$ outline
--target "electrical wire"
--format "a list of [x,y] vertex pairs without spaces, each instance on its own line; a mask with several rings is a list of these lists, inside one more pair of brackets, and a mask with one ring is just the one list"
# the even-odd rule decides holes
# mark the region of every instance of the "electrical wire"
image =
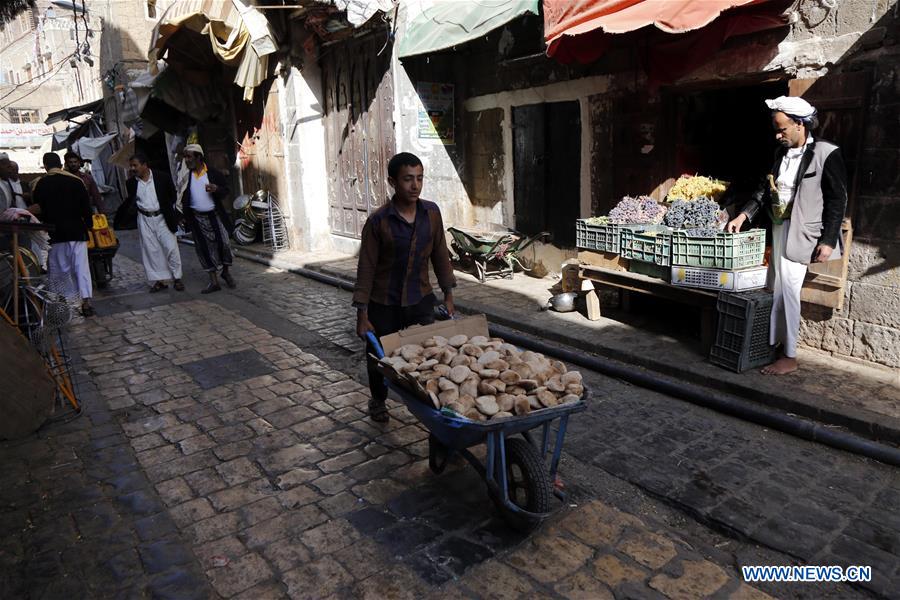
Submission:
[[[63,59],[50,75],[47,75],[45,79],[39,83],[31,90],[12,101],[0,107],[0,110],[4,110],[13,104],[28,96],[36,91],[45,83],[54,77],[63,67],[67,65],[69,60],[74,57],[76,53],[72,53]],[[12,90],[0,97],[0,102],[15,92],[18,88],[26,84],[19,84]]]

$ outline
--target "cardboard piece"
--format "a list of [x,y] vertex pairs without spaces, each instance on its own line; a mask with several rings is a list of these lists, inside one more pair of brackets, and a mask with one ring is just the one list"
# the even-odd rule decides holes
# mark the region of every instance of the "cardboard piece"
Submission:
[[[489,331],[486,316],[482,314],[456,319],[436,322],[427,326],[415,325],[395,333],[383,337],[379,340],[386,356],[391,356],[394,350],[407,344],[419,344],[432,337],[438,335],[448,338],[458,334],[464,334],[470,337],[481,335],[489,338]],[[417,380],[408,374],[400,374],[389,365],[379,362],[376,368],[382,375],[413,393],[422,401],[431,404],[432,400],[427,392]]]
[[438,335],[449,338],[458,334],[464,334],[471,337],[479,335],[490,337],[486,315],[480,314],[457,319],[436,322],[427,326],[415,325],[395,333],[379,338],[386,356],[390,356],[395,349],[407,344],[420,344],[429,338]]

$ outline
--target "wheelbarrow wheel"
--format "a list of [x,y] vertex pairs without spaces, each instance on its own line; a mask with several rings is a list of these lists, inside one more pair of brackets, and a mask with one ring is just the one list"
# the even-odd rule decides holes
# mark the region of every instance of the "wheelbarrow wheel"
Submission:
[[[545,463],[536,448],[523,439],[507,438],[505,441],[509,498],[512,503],[528,512],[541,514],[550,512],[552,489]],[[503,506],[501,498],[494,498],[495,502],[504,518],[516,529],[530,529],[537,524]]]
[[429,434],[429,466],[433,473],[438,474],[442,473],[446,467],[450,457],[450,453],[447,447],[442,444],[433,434]]

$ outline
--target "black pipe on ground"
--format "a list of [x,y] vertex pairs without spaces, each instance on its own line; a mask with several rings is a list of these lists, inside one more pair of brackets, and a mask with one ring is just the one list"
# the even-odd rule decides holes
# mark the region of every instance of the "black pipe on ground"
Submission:
[[640,387],[684,400],[688,402],[805,439],[857,454],[895,466],[900,466],[900,449],[882,444],[770,409],[755,403],[730,396],[719,394],[712,390],[675,381],[641,369],[633,368],[602,357],[580,353],[550,345],[540,340],[525,336],[503,326],[490,325],[491,335],[502,338],[511,343],[627,382]]
[[[643,388],[670,396],[807,440],[819,443],[856,454],[894,466],[900,467],[900,448],[885,445],[767,408],[756,403],[717,393],[712,390],[679,382],[611,360],[558,347],[498,325],[489,325],[491,335],[502,338],[516,345],[632,384]],[[279,266],[279,261],[241,251],[243,257],[267,266],[272,266],[346,290],[354,290],[354,284],[334,276],[301,267]]]

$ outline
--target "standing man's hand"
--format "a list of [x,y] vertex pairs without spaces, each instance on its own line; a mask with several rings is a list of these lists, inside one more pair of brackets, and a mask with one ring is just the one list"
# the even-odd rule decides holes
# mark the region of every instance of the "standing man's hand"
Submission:
[[736,233],[740,231],[743,225],[747,221],[747,216],[745,213],[741,213],[736,217],[727,223],[726,228],[726,232],[732,233]]
[[828,261],[834,249],[830,246],[822,244],[824,245],[818,245],[814,254],[813,262],[819,263]]
[[208,183],[205,187],[205,191],[206,191],[211,194],[215,194],[218,190],[218,186],[217,185],[212,183]]
[[365,340],[367,332],[372,331],[374,332],[374,328],[368,319],[367,315],[367,311],[361,310],[357,310],[357,323],[356,330],[357,336]]
[[444,303],[448,313],[452,318],[455,314],[455,307],[452,292],[446,292],[444,298]]

